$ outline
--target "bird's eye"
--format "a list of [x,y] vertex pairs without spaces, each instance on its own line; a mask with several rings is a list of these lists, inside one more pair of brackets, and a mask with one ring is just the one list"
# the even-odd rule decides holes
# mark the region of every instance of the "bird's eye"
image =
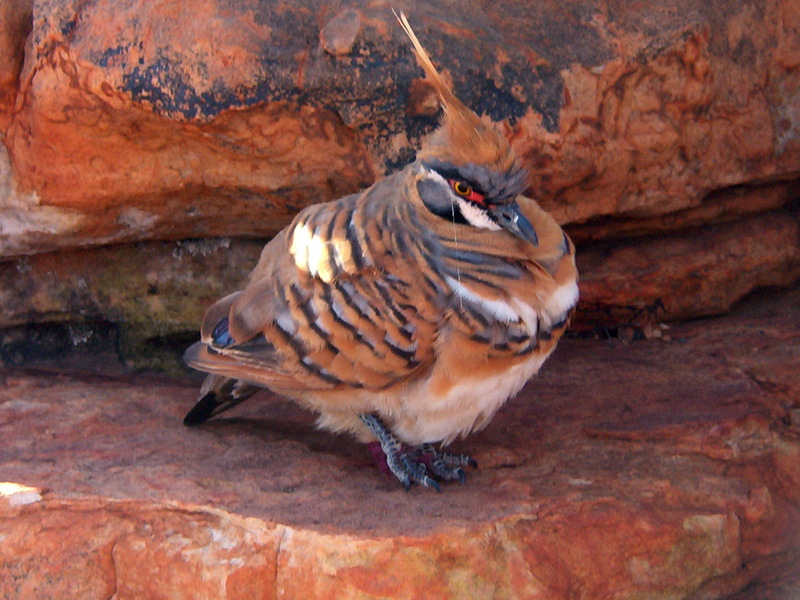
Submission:
[[451,179],[449,182],[451,187],[456,194],[464,198],[481,204],[485,202],[485,196],[475,191],[466,181]]
[[470,195],[473,189],[466,183],[462,181],[454,181],[452,185],[453,188],[456,193],[461,196],[466,197]]

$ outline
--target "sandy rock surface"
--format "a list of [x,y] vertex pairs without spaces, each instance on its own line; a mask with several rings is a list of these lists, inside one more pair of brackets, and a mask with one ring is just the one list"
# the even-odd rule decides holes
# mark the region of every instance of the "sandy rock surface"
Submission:
[[140,376],[114,376],[47,369],[5,372],[0,396],[1,478],[29,488],[0,487],[0,598],[127,598],[353,598],[376,597],[436,598],[491,597],[562,598],[789,598],[800,589],[800,290],[754,298],[729,316],[673,326],[656,339],[632,342],[567,338],[541,372],[486,430],[454,444],[454,450],[470,452],[480,464],[464,486],[447,484],[441,494],[415,487],[407,494],[396,481],[375,471],[366,449],[348,439],[313,430],[313,417],[266,393],[200,428],[184,429],[179,420],[196,398],[196,382]]

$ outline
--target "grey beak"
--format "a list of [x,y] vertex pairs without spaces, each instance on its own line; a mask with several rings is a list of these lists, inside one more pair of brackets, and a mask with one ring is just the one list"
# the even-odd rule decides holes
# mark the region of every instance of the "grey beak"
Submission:
[[538,237],[534,228],[530,222],[522,213],[519,206],[515,201],[508,204],[496,205],[491,208],[491,212],[497,223],[505,229],[521,239],[530,243],[536,247],[538,244]]

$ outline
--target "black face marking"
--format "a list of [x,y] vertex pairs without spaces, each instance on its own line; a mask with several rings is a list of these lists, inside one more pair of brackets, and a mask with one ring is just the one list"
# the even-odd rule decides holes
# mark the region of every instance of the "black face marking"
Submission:
[[422,164],[427,168],[435,171],[446,179],[464,180],[478,193],[485,197],[488,204],[504,204],[512,201],[525,190],[528,174],[526,170],[520,166],[516,165],[506,172],[499,172],[484,166],[473,164],[469,164],[457,166],[451,163],[439,161],[428,161]]
[[449,191],[439,182],[429,179],[422,179],[417,184],[417,190],[423,203],[430,212],[440,217],[457,224],[470,225],[464,217],[457,204],[453,202]]

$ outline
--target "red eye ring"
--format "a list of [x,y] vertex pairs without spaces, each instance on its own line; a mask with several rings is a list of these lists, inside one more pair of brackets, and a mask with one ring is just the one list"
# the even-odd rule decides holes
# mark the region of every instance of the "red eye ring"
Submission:
[[481,204],[485,204],[485,196],[474,191],[474,190],[467,182],[460,180],[450,179],[449,183],[454,192],[459,196],[471,201]]

